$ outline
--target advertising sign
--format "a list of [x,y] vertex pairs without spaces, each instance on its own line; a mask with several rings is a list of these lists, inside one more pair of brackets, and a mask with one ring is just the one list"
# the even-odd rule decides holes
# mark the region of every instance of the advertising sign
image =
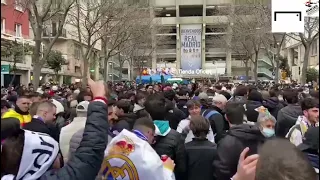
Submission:
[[202,24],[194,24],[192,25],[181,25],[180,28],[181,51],[181,69],[184,70],[194,70],[201,69],[201,45],[202,39],[201,41],[202,29]]

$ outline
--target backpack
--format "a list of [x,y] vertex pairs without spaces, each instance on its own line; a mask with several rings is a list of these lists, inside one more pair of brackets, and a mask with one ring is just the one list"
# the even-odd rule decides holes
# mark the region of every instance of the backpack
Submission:
[[214,110],[210,110],[209,114],[208,112],[204,117],[204,115],[207,111],[206,109],[202,114],[203,117],[209,120],[210,119],[212,115],[219,114],[219,112]]

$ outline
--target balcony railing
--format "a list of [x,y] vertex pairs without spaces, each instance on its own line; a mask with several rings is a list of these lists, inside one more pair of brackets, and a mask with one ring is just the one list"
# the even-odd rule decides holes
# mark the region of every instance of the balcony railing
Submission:
[[[57,32],[58,31],[53,29],[55,28],[51,28],[52,31],[51,32],[48,30],[44,31],[43,33],[43,37],[52,37],[56,36]],[[67,30],[66,29],[62,29],[62,32],[60,36],[59,37],[67,38]]]

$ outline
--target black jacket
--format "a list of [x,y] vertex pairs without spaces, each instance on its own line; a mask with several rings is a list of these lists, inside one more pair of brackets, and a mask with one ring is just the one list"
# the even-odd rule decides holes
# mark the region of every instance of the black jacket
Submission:
[[256,154],[260,145],[264,142],[265,138],[257,127],[246,124],[238,125],[231,127],[226,136],[218,143],[217,154],[217,158],[214,162],[215,173],[218,180],[229,180],[236,173],[237,169],[238,161],[241,153],[246,147],[250,147],[249,155]]
[[114,125],[113,129],[115,129],[119,131],[120,132],[124,129],[126,129],[130,131],[131,131],[133,127],[137,117],[136,114],[131,113],[129,114],[125,114],[121,116],[118,116],[118,120],[116,124]]
[[259,115],[258,111],[254,110],[257,108],[261,106],[263,106],[262,102],[257,101],[247,100],[246,105],[246,111],[245,113],[247,117],[247,120],[251,122],[257,122],[258,115]]
[[58,170],[52,170],[45,173],[40,179],[41,180],[94,180],[100,169],[104,157],[104,153],[108,140],[108,134],[107,107],[108,106],[101,102],[91,102],[88,108],[87,119],[83,135],[83,138],[73,157],[68,161],[65,166]]
[[272,97],[268,99],[266,99],[263,103],[264,107],[266,107],[270,113],[270,114],[276,118],[277,118],[278,112],[284,107],[282,103],[281,103],[277,97]]
[[53,124],[47,124],[42,121],[42,120],[34,118],[32,118],[32,120],[28,123],[25,124],[23,128],[27,130],[48,134],[50,136],[58,142],[59,142],[59,137],[60,135],[58,127],[57,127]]
[[176,130],[180,121],[187,118],[187,117],[184,112],[179,109],[176,107],[175,107],[174,103],[168,100],[166,102],[166,106],[167,112],[165,116],[165,117],[169,122],[171,128]]
[[176,180],[185,180],[184,178],[186,169],[185,154],[184,140],[181,135],[181,134],[176,131],[171,129],[169,133],[165,136],[157,136],[156,138],[156,142],[153,146],[153,147],[159,156],[163,155],[167,155],[168,156],[174,161],[176,165],[174,171],[176,178]]
[[205,116],[211,111],[217,111],[218,113],[211,115],[209,119],[208,119],[210,123],[213,133],[214,135],[215,133],[215,141],[217,144],[224,135],[225,133],[225,121],[223,116],[224,115],[220,114],[221,109],[220,111],[215,109],[214,107],[210,107],[210,109],[203,109],[201,113],[203,117],[207,117]]
[[189,115],[189,114],[188,110],[186,106],[188,100],[186,99],[179,99],[177,102],[177,108],[182,111],[185,115],[187,118]]
[[300,105],[296,104],[290,104],[285,107],[281,109],[278,113],[277,117],[277,121],[275,129],[275,132],[278,137],[282,137],[284,138],[289,131],[292,126],[294,126],[297,120],[298,116],[303,115],[302,110]]
[[216,158],[216,153],[217,149],[215,144],[205,139],[194,138],[191,142],[185,144],[186,151],[187,173],[187,179],[185,180],[214,180],[214,170],[213,163],[215,156]]

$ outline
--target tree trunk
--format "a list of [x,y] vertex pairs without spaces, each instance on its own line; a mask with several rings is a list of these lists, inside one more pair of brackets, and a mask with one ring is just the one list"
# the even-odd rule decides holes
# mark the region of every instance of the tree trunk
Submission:
[[41,57],[41,53],[44,53],[42,52],[41,51],[41,32],[43,31],[39,30],[39,27],[37,28],[38,32],[36,32],[34,40],[35,42],[35,46],[33,52],[32,58],[33,68],[33,80],[32,82],[35,89],[37,89],[39,86],[41,71],[42,65],[40,60],[42,60]]
[[249,80],[249,73],[248,60],[246,60],[244,61],[245,65],[245,73],[246,79],[245,79],[247,83]]
[[41,72],[41,66],[39,62],[37,63],[33,63],[33,79],[32,83],[33,83],[35,89],[37,89],[39,87]]
[[254,65],[253,70],[254,80],[256,84],[258,81],[258,71],[257,73],[258,69],[258,60],[257,62],[258,57],[256,54],[255,59],[253,63],[253,67]]
[[303,64],[301,72],[301,78],[300,80],[301,84],[306,84],[306,75],[309,61],[310,45],[311,47],[310,43],[307,43],[306,47],[305,45],[305,50],[304,55]]
[[275,84],[278,84],[279,80],[279,65],[280,67],[279,62],[279,57],[278,54],[275,61],[275,65],[274,72],[275,70],[274,74],[275,72],[274,80]]
[[86,58],[84,58],[83,74],[83,77],[81,83],[82,81],[81,85],[82,83],[82,88],[85,88],[87,86],[88,82],[88,78],[89,64],[89,60]]
[[9,86],[12,86],[14,82],[16,75],[16,73],[17,72],[13,71],[13,76],[10,82]]
[[101,60],[103,63],[103,77],[105,82],[109,81],[108,80],[108,71],[107,67],[108,69],[107,53],[107,44],[105,38],[102,38],[101,41],[102,41],[101,48]]

